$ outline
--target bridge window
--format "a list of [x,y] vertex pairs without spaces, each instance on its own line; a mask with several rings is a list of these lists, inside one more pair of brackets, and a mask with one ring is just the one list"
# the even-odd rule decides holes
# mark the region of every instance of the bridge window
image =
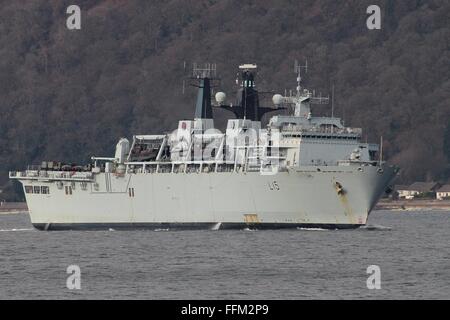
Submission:
[[24,187],[25,191],[25,193],[30,194],[48,194],[50,193],[49,188],[48,186],[32,186],[28,185]]
[[68,195],[72,195],[72,187],[70,186],[65,186],[65,194]]
[[43,194],[47,194],[51,193],[49,191],[49,187],[47,186],[41,186],[41,193]]

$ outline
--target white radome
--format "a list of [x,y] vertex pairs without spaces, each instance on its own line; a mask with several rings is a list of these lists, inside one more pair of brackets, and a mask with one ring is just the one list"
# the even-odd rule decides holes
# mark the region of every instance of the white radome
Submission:
[[279,94],[275,94],[272,99],[272,100],[275,105],[278,105],[282,104],[283,100],[283,96]]
[[217,92],[215,96],[215,98],[218,103],[222,103],[225,102],[226,98],[226,94],[223,92]]

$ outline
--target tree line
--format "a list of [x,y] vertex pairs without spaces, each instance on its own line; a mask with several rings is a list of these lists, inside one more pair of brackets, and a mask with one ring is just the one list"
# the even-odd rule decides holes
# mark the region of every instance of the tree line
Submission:
[[[155,1],[76,0],[82,11],[82,30],[68,30],[66,26],[66,8],[75,1],[24,0],[4,3],[0,8],[0,188],[4,190],[2,197],[17,199],[22,196],[8,180],[7,170],[22,169],[28,164],[49,160],[85,163],[91,155],[110,155],[118,138],[135,134],[158,133],[174,129],[178,119],[193,117],[196,90],[187,89],[183,95],[184,62],[216,62],[222,89],[231,97],[236,90],[234,83],[238,65],[242,63],[257,63],[259,67],[257,85],[261,91],[282,93],[295,87],[294,61],[308,59],[309,69],[304,79],[307,86],[328,95],[335,86],[335,114],[344,119],[346,125],[363,128],[368,141],[377,142],[383,136],[385,158],[403,168],[398,182],[408,183],[417,180],[448,180],[450,155],[450,105],[449,2],[444,0],[378,1],[382,11],[381,30],[367,30],[366,25],[368,1],[294,0],[180,0]],[[229,113],[216,111],[217,123],[223,126]],[[315,111],[320,114],[331,115],[330,107],[320,106]]]

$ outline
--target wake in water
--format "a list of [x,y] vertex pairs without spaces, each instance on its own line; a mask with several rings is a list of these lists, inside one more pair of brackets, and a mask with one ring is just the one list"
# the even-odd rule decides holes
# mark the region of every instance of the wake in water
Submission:
[[301,227],[297,227],[297,230],[312,231],[330,231],[329,229],[317,228],[311,228]]
[[32,231],[35,229],[31,228],[17,228],[19,229],[14,228],[12,229],[0,229],[0,232],[9,232],[24,231]]
[[216,223],[211,229],[211,230],[216,231],[220,229],[222,223],[220,222],[218,223]]
[[390,227],[379,225],[373,224],[375,225],[369,225],[361,226],[359,229],[367,230],[372,231],[383,231],[392,230],[392,227]]

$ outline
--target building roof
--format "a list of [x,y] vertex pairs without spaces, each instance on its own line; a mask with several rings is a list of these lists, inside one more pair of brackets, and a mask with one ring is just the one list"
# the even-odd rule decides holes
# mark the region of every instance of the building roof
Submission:
[[398,191],[409,190],[409,186],[407,185],[395,185],[394,188],[395,191]]
[[439,184],[435,182],[415,182],[409,186],[408,189],[408,190],[415,191],[423,193],[424,192],[431,192],[436,190],[439,186]]
[[437,192],[450,192],[450,184],[445,184],[447,185],[444,185],[437,190]]

